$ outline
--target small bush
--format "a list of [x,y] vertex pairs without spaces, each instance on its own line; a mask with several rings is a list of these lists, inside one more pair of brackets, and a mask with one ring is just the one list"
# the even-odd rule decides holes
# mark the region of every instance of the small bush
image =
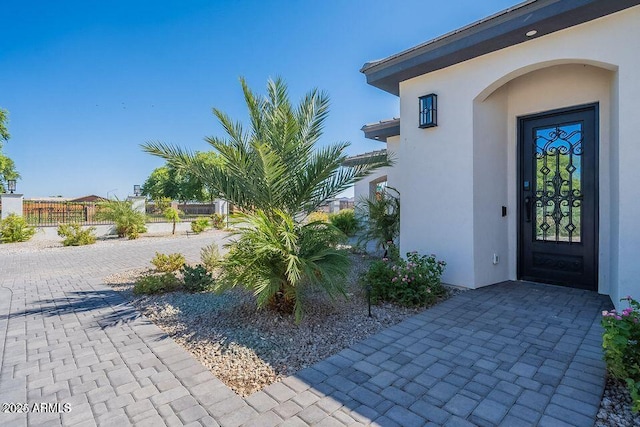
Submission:
[[96,219],[102,221],[109,221],[115,223],[116,232],[119,237],[126,237],[129,239],[134,239],[138,238],[140,234],[147,231],[145,223],[146,218],[144,214],[133,209],[132,201],[122,201],[115,199],[98,203],[98,210],[96,214]]
[[57,233],[59,236],[64,238],[62,242],[64,246],[79,246],[93,244],[96,242],[96,237],[94,233],[97,227],[91,227],[84,229],[78,224],[61,224],[58,228]]
[[615,310],[610,311],[604,311],[601,323],[604,329],[603,338],[604,357],[606,362],[608,371],[612,376],[625,382],[633,401],[633,411],[640,412],[640,303],[628,295],[620,301],[628,301],[629,307],[619,313]]
[[213,278],[204,265],[199,264],[193,267],[186,265],[182,268],[183,278],[185,289],[190,292],[200,292],[208,290],[212,287],[214,281]]
[[359,217],[363,218],[363,225],[361,234],[358,240],[358,246],[365,248],[368,242],[374,241],[378,249],[383,248],[386,257],[390,246],[396,243],[400,233],[400,196],[397,190],[387,186],[382,192],[378,192],[374,198],[360,200],[356,206],[359,211]]
[[184,266],[185,262],[185,258],[182,254],[178,253],[169,254],[169,255],[156,252],[155,257],[151,261],[152,265],[160,272],[168,273],[176,271],[180,269]]
[[155,294],[173,291],[179,288],[180,283],[176,277],[171,273],[166,273],[158,275],[147,275],[138,279],[135,284],[132,292],[137,295],[144,294]]
[[218,230],[223,229],[225,225],[224,223],[225,221],[225,217],[223,214],[215,213],[211,216],[212,220],[211,223],[214,228]]
[[329,214],[326,213],[321,211],[315,211],[310,213],[307,217],[307,223],[309,223],[317,221],[328,223],[329,221]]
[[212,272],[219,266],[221,258],[217,244],[213,243],[213,244],[206,246],[201,249],[201,262],[209,272]]
[[406,306],[425,306],[432,305],[440,297],[446,295],[446,290],[442,285],[440,279],[446,264],[442,261],[437,261],[434,255],[426,256],[420,255],[416,252],[408,252],[406,261],[397,255],[397,247],[390,245],[390,258],[384,258],[380,261],[374,261],[364,277],[365,284],[371,287],[371,297],[373,302],[387,301]]
[[346,235],[350,237],[354,235],[358,229],[358,221],[356,217],[353,209],[343,209],[336,213],[329,215],[329,220],[333,225],[339,229]]
[[195,233],[200,233],[210,226],[210,223],[208,218],[204,217],[200,217],[195,219],[195,220],[191,222],[191,230]]
[[0,222],[0,240],[4,243],[24,242],[29,240],[35,233],[35,228],[28,225],[24,218],[15,214],[10,214]]

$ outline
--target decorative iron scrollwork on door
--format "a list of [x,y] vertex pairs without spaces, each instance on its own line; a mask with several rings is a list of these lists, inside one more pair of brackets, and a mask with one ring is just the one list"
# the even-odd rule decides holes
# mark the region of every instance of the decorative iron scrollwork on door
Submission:
[[534,130],[535,170],[535,189],[534,193],[535,215],[535,240],[576,243],[581,242],[581,207],[583,198],[581,174],[582,158],[582,143],[583,135],[582,122],[544,128],[538,128]]

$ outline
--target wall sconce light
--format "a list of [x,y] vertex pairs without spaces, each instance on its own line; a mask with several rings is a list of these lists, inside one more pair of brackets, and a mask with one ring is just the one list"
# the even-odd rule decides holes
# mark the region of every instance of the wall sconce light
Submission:
[[8,192],[9,191],[12,195],[16,189],[16,181],[15,179],[11,179],[7,181]]
[[141,195],[141,189],[140,185],[134,185],[133,189],[134,195],[135,196],[137,197]]
[[437,126],[437,95],[432,93],[421,97],[419,97],[419,128],[428,128]]

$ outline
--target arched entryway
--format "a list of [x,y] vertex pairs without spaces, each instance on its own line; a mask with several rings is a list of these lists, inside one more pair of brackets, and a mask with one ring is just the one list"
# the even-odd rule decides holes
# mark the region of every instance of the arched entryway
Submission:
[[[568,61],[554,61],[521,69],[501,78],[478,95],[474,101],[474,253],[477,262],[495,254],[505,262],[488,269],[487,263],[476,262],[476,282],[487,284],[507,279],[526,279],[592,289],[608,294],[608,278],[611,262],[607,256],[611,235],[609,224],[611,203],[615,203],[616,178],[612,177],[611,170],[616,164],[610,153],[617,143],[613,130],[617,121],[616,110],[611,108],[617,85],[616,68],[607,64],[575,63]],[[583,135],[589,134],[589,164],[582,163],[576,152],[568,155],[573,160],[556,155],[561,144],[576,144]],[[541,155],[544,144],[536,160],[535,144],[542,143],[543,138],[556,139],[548,148],[553,148],[547,157]],[[589,186],[591,210],[582,207],[584,179],[594,181]],[[588,245],[589,256],[576,255],[574,249]],[[570,126],[579,122],[588,127],[579,129]],[[572,143],[561,138],[565,130],[570,137]],[[571,278],[579,269],[582,279]],[[577,198],[564,197],[570,190]],[[584,275],[592,275],[591,279],[584,281]]]

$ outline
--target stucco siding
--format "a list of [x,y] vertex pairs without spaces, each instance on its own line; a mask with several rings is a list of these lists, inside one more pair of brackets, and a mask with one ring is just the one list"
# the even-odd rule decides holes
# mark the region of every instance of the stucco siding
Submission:
[[[453,284],[475,287],[517,277],[517,117],[576,105],[599,103],[599,292],[611,295],[614,302],[621,295],[640,294],[640,264],[637,260],[640,249],[640,199],[636,188],[640,178],[640,152],[635,124],[640,116],[640,81],[637,77],[640,59],[631,41],[640,40],[640,7],[637,6],[593,21],[541,37],[400,83],[401,128],[396,181],[402,196],[402,253],[411,250],[436,254],[449,263],[443,280]],[[438,94],[438,126],[430,129],[418,129],[418,97],[432,92]],[[501,218],[501,208],[507,205],[507,218]],[[499,264],[492,264],[494,252],[499,256]]]

